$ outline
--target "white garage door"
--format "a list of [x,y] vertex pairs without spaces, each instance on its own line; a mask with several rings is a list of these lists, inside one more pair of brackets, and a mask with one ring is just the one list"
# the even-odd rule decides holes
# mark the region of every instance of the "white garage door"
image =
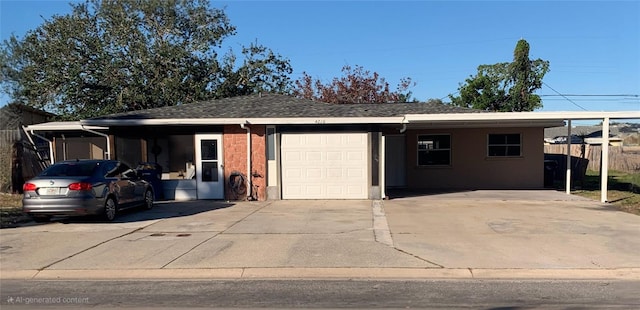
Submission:
[[367,133],[303,133],[289,134],[283,133],[281,141],[282,192],[283,199],[368,199],[367,164]]

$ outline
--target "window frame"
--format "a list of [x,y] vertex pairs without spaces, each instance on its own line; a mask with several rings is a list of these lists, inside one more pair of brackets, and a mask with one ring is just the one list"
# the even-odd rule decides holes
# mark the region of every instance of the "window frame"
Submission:
[[[486,153],[488,158],[519,158],[523,157],[523,137],[522,133],[488,133],[487,136],[487,146]],[[492,155],[491,148],[493,147],[504,147],[504,154],[496,155]],[[504,143],[491,143],[491,136],[503,136]],[[508,143],[508,136],[517,134],[518,138],[518,144]],[[509,155],[509,148],[517,146],[519,151],[518,155]]]
[[[418,134],[416,137],[416,163],[418,167],[452,167],[452,138],[450,133],[434,133],[432,134]],[[427,164],[429,163],[423,164],[420,163],[420,153],[425,151],[448,152],[448,163],[444,164]],[[420,143],[422,137],[429,137],[429,136],[433,137],[440,136],[444,136],[448,137],[449,146],[448,148],[428,149],[420,149]]]

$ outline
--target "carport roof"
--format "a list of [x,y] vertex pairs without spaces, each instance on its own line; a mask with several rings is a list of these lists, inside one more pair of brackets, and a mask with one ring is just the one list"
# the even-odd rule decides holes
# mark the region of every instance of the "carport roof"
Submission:
[[27,126],[27,130],[46,131],[71,131],[94,130],[107,130],[107,127],[91,126],[82,125],[80,121],[59,121],[57,122],[51,122],[35,124]]

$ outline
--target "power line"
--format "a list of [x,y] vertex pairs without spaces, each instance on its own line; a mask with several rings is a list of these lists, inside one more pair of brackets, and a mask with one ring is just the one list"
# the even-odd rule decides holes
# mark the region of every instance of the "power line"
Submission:
[[[445,96],[439,99],[442,100],[449,98],[449,95]],[[449,94],[453,96],[454,95],[459,93],[459,91],[455,91],[455,92]]]
[[[611,102],[630,103],[636,103],[640,102],[640,100],[633,98],[619,98],[617,99],[579,99],[580,102]],[[552,98],[548,99],[545,99],[545,101],[563,101],[566,99],[562,98]]]
[[636,94],[542,94],[541,97],[555,97],[560,96],[565,97],[636,97],[636,98],[640,97],[640,95]]
[[560,96],[564,98],[568,101],[570,102],[581,109],[585,111],[587,111],[587,109],[586,109],[564,95],[554,89],[544,82],[543,81],[543,85],[547,86],[549,88]]

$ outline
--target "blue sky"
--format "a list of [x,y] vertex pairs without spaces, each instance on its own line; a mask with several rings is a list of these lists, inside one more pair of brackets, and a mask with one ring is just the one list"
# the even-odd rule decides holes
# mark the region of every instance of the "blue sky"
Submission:
[[[478,65],[511,61],[516,43],[520,38],[526,39],[531,45],[530,57],[549,60],[551,70],[544,78],[545,86],[537,93],[543,96],[544,111],[640,111],[640,1],[340,1],[211,1],[212,6],[224,9],[238,33],[225,43],[239,52],[240,47],[255,41],[267,46],[290,60],[294,70],[293,79],[300,77],[303,71],[326,82],[340,75],[343,65],[361,65],[371,71],[376,71],[394,86],[403,77],[410,77],[418,84],[411,89],[416,99],[443,98],[457,91],[459,84],[475,73]],[[0,0],[1,40],[7,39],[12,33],[20,37],[54,15],[70,13],[68,1],[24,1]],[[5,104],[7,97],[2,95],[0,103]],[[558,93],[578,96],[560,97]]]

